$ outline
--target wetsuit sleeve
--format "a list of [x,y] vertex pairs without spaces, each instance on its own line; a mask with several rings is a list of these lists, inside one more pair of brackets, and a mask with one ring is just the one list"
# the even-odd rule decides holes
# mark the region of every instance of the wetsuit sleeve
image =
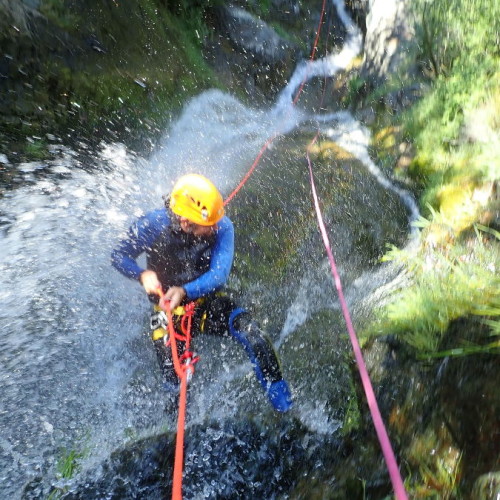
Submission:
[[209,270],[196,279],[188,283],[183,286],[186,292],[188,299],[193,300],[219,289],[226,284],[229,276],[233,261],[234,253],[234,228],[232,223],[228,217],[225,217],[219,222],[216,241],[212,250],[210,265]]
[[136,259],[143,253],[150,248],[162,230],[169,221],[164,211],[159,210],[148,214],[138,219],[129,229],[125,238],[123,238],[112,252],[111,257],[112,265],[121,273],[125,276],[132,279],[139,280],[141,273],[145,270],[137,264]]

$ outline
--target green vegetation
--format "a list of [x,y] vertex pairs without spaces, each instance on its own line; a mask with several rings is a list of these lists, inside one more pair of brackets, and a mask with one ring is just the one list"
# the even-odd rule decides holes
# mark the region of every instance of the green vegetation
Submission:
[[26,153],[34,160],[40,160],[47,159],[48,155],[47,145],[46,141],[42,140],[36,140],[32,139],[27,142],[25,149]]
[[500,31],[500,5],[492,0],[454,0],[448,3],[419,0],[415,5],[417,24],[417,33],[420,37],[422,64],[433,80],[431,92],[417,105],[404,115],[402,122],[407,135],[413,138],[417,154],[409,170],[415,180],[423,185],[429,201],[436,209],[439,204],[438,188],[443,185],[459,183],[465,178],[478,185],[487,180],[498,179],[500,172],[500,160],[498,156],[500,121],[500,53],[498,46]]
[[[498,336],[500,331],[500,278],[497,270],[500,260],[499,248],[492,240],[484,238],[478,231],[475,241],[468,239],[466,243],[459,243],[451,245],[446,252],[439,251],[423,252],[415,254],[395,249],[387,254],[386,259],[394,259],[404,264],[411,274],[413,285],[399,292],[396,300],[386,307],[381,324],[381,332],[389,329],[420,352],[430,356],[436,356],[435,351],[440,348],[441,341],[453,320],[470,315],[480,316],[491,328],[490,336]],[[463,355],[468,353],[489,352],[499,352],[500,341],[492,342],[490,337],[476,339],[486,342],[485,346],[468,346],[446,351],[446,355]],[[430,227],[432,222],[421,219],[420,223]]]
[[[430,498],[444,500],[453,499],[457,498],[458,492],[459,476],[461,469],[461,463],[462,455],[452,448],[443,453],[432,453],[432,449],[426,449],[427,455],[427,460],[423,460],[419,466],[420,475],[423,480],[423,484],[411,484],[407,485],[408,490],[413,498]],[[429,442],[435,444],[436,436],[431,436]],[[420,458],[423,450],[419,450],[418,457]]]
[[189,50],[197,61],[204,68],[206,65],[203,59],[201,50],[202,46],[202,40],[211,36],[212,32],[208,26],[206,20],[210,10],[224,4],[224,0],[178,0],[173,2],[165,2],[165,6],[168,11],[174,15],[172,17],[182,21],[184,28],[179,35],[184,39],[184,42],[188,41]]
[[[495,412],[498,405],[491,368],[500,353],[500,267],[498,180],[500,176],[500,4],[493,0],[451,0],[447,2],[417,0],[412,2],[422,75],[418,82],[404,81],[405,87],[417,83],[423,94],[419,101],[399,114],[386,113],[378,98],[382,89],[377,89],[363,99],[373,102],[378,112],[374,145],[383,168],[392,168],[396,177],[418,194],[422,216],[414,223],[420,230],[420,244],[403,249],[391,247],[384,258],[402,269],[404,285],[394,291],[380,307],[376,319],[364,329],[364,336],[393,335],[404,344],[400,352],[423,363],[409,362],[413,368],[434,373],[447,357],[450,368],[437,388],[445,393],[430,396],[433,407],[430,419],[421,423],[415,416],[416,405],[425,405],[421,382],[411,385],[406,403],[393,410],[389,418],[392,429],[401,439],[407,465],[406,486],[411,498],[468,498],[474,482],[482,471],[496,467],[496,462],[480,444],[495,421]],[[456,403],[447,403],[459,380],[466,380]],[[464,409],[465,401],[486,402],[473,418],[471,408]],[[479,414],[484,431],[472,437]],[[361,80],[351,83],[351,95],[364,86]],[[392,80],[385,88],[393,91]],[[491,416],[485,408],[492,408]]]
[[362,424],[362,417],[356,392],[356,388],[352,376],[349,380],[350,393],[347,397],[347,402],[341,430],[342,435],[347,436],[352,432],[357,431],[361,428]]
[[65,4],[64,0],[46,0],[40,4],[40,12],[56,25],[63,29],[71,31],[78,19],[70,11]]
[[421,53],[422,61],[429,72],[435,77],[442,75],[447,75],[471,69],[470,62],[480,63],[485,59],[498,56],[498,41],[500,21],[500,6],[493,0],[452,0],[448,2],[437,2],[430,0],[417,0],[414,4],[414,13],[416,20],[416,27]]
[[[156,0],[111,2],[104,5],[76,3],[69,9],[64,9],[61,0],[51,0],[42,3],[41,12],[46,18],[35,18],[50,25],[39,30],[36,46],[29,32],[14,33],[8,24],[0,37],[12,56],[12,66],[5,84],[22,87],[23,91],[8,109],[0,124],[0,151],[7,153],[15,149],[27,158],[39,158],[43,152],[26,143],[26,137],[37,136],[44,137],[46,132],[56,135],[61,131],[72,130],[75,136],[115,140],[119,138],[134,147],[139,147],[159,134],[173,113],[177,112],[189,97],[209,87],[217,86],[217,78],[203,59],[200,48],[201,38],[207,30],[204,22],[202,5],[185,8],[175,12]],[[131,29],[130,18],[134,19],[135,28]]]
[[[56,465],[56,475],[58,479],[71,479],[80,469],[80,460],[85,457],[85,453],[74,450],[66,450],[62,450],[61,455]],[[48,496],[48,500],[58,500],[66,491],[64,487],[55,487]]]
[[72,450],[64,450],[60,459],[57,465],[57,469],[58,473],[61,478],[69,479],[79,470],[79,466],[78,462],[84,455],[83,453]]
[[[413,4],[422,66],[431,84],[429,91],[420,101],[391,124],[401,140],[412,143],[414,154],[411,163],[398,168],[396,174],[403,180],[411,182],[420,194],[423,217],[416,223],[422,230],[419,250],[403,251],[393,248],[384,258],[402,264],[409,273],[411,285],[395,294],[390,304],[383,309],[377,325],[371,332],[392,332],[415,349],[423,357],[439,356],[438,350],[445,348],[442,355],[463,355],[481,352],[498,352],[500,300],[498,232],[493,228],[498,202],[494,201],[495,186],[500,174],[500,55],[498,47],[500,28],[500,5],[492,0],[434,2],[420,0]],[[441,345],[445,334],[454,320],[478,316],[494,338],[484,334],[473,344],[449,346]],[[398,141],[394,140],[386,149],[395,148]]]
[[[114,129],[145,130],[148,136],[162,129],[169,112],[178,110],[189,96],[213,84],[215,77],[203,60],[199,48],[199,39],[196,35],[193,23],[201,30],[200,12],[182,11],[182,18],[166,9],[159,9],[155,2],[151,0],[133,6],[146,29],[130,32],[129,8],[119,3],[114,10],[103,15],[110,16],[109,24],[115,25],[112,33],[100,16],[95,30],[105,45],[111,44],[110,57],[98,53],[92,55],[83,71],[69,73],[67,81],[57,83],[72,91],[79,104],[88,103],[85,108],[76,110],[79,120],[83,119],[87,128],[98,126],[102,129],[111,124]],[[102,117],[106,117],[106,123],[102,123]]]

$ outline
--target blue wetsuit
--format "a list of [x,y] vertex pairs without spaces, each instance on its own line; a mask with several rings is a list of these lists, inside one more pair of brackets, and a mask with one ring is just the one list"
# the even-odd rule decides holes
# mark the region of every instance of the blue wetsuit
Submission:
[[[218,222],[213,235],[206,238],[198,238],[186,233],[180,228],[177,217],[164,208],[150,212],[139,218],[129,229],[125,238],[120,241],[112,253],[112,263],[115,268],[128,278],[139,280],[144,269],[139,266],[136,260],[142,253],[147,255],[147,269],[155,271],[164,291],[173,286],[182,286],[186,292],[186,302],[204,298],[203,302],[196,307],[194,326],[199,332],[221,335],[229,334],[242,344],[253,365],[257,377],[276,410],[285,411],[291,407],[291,397],[287,384],[283,379],[277,358],[271,344],[255,322],[251,320],[245,310],[241,309],[226,295],[217,294],[227,282],[232,265],[234,254],[234,228],[229,218],[225,216]],[[169,383],[176,379],[170,352],[166,350],[163,341],[158,340],[155,345],[165,381]],[[152,301],[158,296],[151,296]]]
[[[137,264],[136,259],[145,252],[150,261],[152,248],[164,231],[172,226],[171,217],[164,208],[147,213],[130,227],[126,238],[122,240],[112,254],[112,262],[115,268],[127,277],[138,280],[144,270]],[[234,232],[233,225],[229,218],[225,216],[217,224],[217,228],[215,232],[215,240],[211,246],[210,253],[209,267],[207,271],[188,282],[174,284],[184,287],[188,300],[194,300],[222,288],[227,282],[232,265],[234,253]],[[160,277],[164,290],[175,283],[164,283]]]

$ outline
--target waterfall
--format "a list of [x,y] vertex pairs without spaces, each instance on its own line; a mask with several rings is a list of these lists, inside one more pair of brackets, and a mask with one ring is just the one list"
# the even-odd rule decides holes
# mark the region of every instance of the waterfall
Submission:
[[[212,179],[227,195],[247,170],[265,141],[276,133],[283,134],[317,122],[323,132],[358,157],[386,188],[394,190],[403,197],[412,218],[417,212],[411,197],[388,181],[368,157],[368,132],[350,114],[312,115],[292,104],[293,95],[304,80],[333,75],[346,67],[361,50],[361,36],[340,0],[333,1],[349,35],[341,52],[316,61],[301,63],[272,108],[265,110],[248,108],[234,97],[219,90],[208,90],[188,102],[178,120],[166,131],[154,154],[148,159],[133,154],[120,144],[104,144],[84,162],[81,154],[66,148],[62,141],[52,138],[53,160],[18,164],[17,186],[0,199],[0,331],[0,382],[3,406],[0,415],[0,466],[3,472],[0,491],[1,498],[20,498],[25,484],[37,477],[53,474],[55,462],[62,449],[87,449],[85,467],[97,464],[120,445],[142,434],[167,428],[172,430],[175,424],[164,420],[164,400],[155,359],[147,333],[148,302],[140,287],[119,275],[110,265],[110,252],[118,237],[138,215],[161,204],[161,195],[167,193],[178,175],[188,171],[199,171]],[[194,423],[201,423],[205,417],[218,418],[250,411],[254,397],[249,394],[251,367],[237,347],[222,342],[217,347],[228,355],[220,365],[207,359],[205,384],[193,388]],[[305,282],[291,302],[278,348],[290,333],[313,313],[306,305],[316,284]],[[328,416],[324,401],[308,401],[298,413],[304,424],[316,432],[331,433],[339,424]],[[246,406],[239,410],[240,399],[247,399]]]

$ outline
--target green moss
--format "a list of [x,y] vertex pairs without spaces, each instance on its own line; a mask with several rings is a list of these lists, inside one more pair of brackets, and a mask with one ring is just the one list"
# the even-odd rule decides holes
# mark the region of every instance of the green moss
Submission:
[[343,102],[346,107],[356,106],[360,99],[362,95],[367,84],[367,80],[359,75],[360,74],[355,73],[348,81],[347,85],[348,87],[347,94]]
[[[304,260],[303,247],[310,240],[318,237],[316,218],[311,203],[310,185],[304,163],[304,151],[311,140],[310,134],[297,134],[296,136],[280,140],[260,161],[258,175],[251,177],[231,205],[231,215],[235,221],[236,234],[246,243],[243,249],[237,240],[238,253],[235,267],[239,279],[246,283],[264,280],[270,288],[282,286],[282,280],[291,274],[295,275],[308,265]],[[352,155],[330,140],[321,140],[310,152],[320,187],[320,195],[325,212],[348,210],[355,202],[356,180],[363,175],[364,169]],[[360,226],[353,230],[356,245],[363,247],[367,255],[373,255],[374,250],[371,239]],[[317,244],[313,253],[309,250],[308,259],[320,259],[324,257],[323,245]],[[273,186],[271,193],[268,186]]]
[[349,381],[350,390],[350,394],[347,399],[347,403],[344,416],[342,425],[341,430],[342,435],[346,436],[352,433],[361,429],[363,424],[362,417],[358,402],[356,390],[352,378],[350,378]]
[[[187,98],[210,86],[218,86],[217,78],[204,62],[201,53],[199,34],[200,25],[193,29],[193,17],[179,17],[154,0],[143,1],[123,0],[102,4],[74,3],[71,10],[63,9],[61,0],[42,2],[42,11],[51,28],[40,30],[42,34],[35,48],[30,37],[20,35],[15,47],[18,56],[15,61],[23,60],[30,70],[17,74],[21,85],[26,78],[25,90],[13,107],[12,114],[1,128],[2,142],[22,140],[25,135],[42,135],[46,132],[57,134],[61,130],[73,129],[81,136],[121,139],[130,144],[142,136],[152,138],[163,129],[169,116],[178,111]],[[31,85],[36,74],[36,85]],[[200,9],[196,19],[201,19]]]
[[50,21],[61,28],[71,32],[78,23],[78,17],[71,13],[71,12],[67,7],[64,0],[43,0],[40,5],[40,12]]
[[48,159],[49,155],[46,141],[40,140],[31,140],[26,143],[26,147],[24,149],[24,154],[33,159],[34,160],[39,160]]

